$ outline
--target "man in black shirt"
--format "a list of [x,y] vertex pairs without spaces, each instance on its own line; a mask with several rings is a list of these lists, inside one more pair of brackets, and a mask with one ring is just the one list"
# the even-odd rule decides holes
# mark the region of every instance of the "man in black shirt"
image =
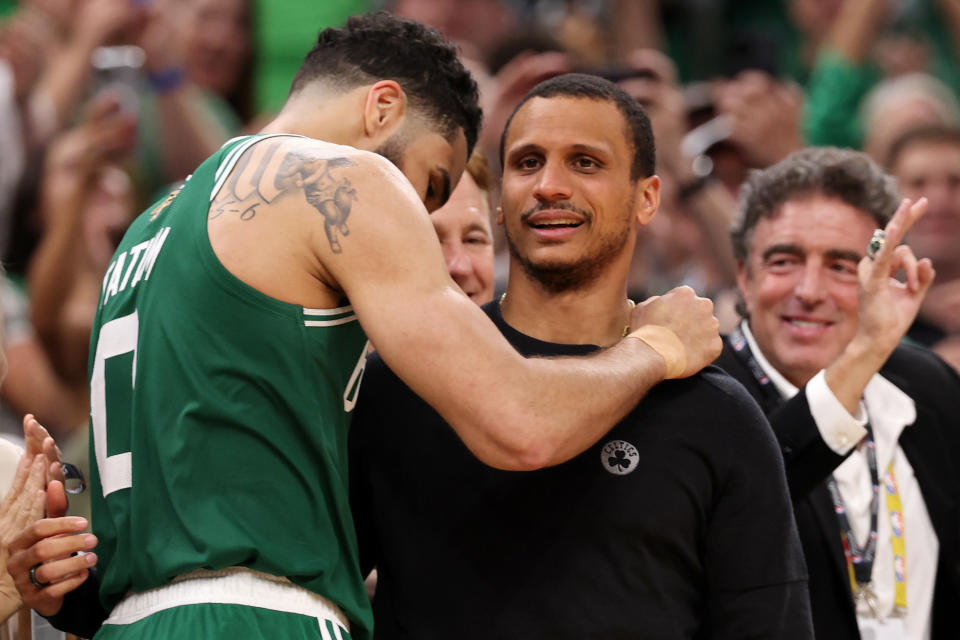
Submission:
[[[637,104],[611,83],[588,76],[570,75],[548,80],[532,90],[510,118],[502,138],[503,204],[499,222],[505,225],[511,254],[508,292],[484,308],[515,348],[525,355],[583,355],[631,334],[660,352],[676,379],[657,385],[626,418],[591,448],[561,465],[533,472],[500,471],[479,463],[444,422],[375,357],[368,367],[351,434],[352,499],[364,571],[378,567],[379,582],[374,603],[377,638],[812,638],[804,565],[776,444],[761,411],[739,385],[715,368],[687,376],[671,331],[646,326],[630,334],[626,279],[637,229],[651,220],[659,204],[659,179],[653,175],[653,143],[649,122]],[[657,301],[652,299],[646,319],[651,326],[683,321],[658,317]],[[667,295],[692,295],[688,288]]]

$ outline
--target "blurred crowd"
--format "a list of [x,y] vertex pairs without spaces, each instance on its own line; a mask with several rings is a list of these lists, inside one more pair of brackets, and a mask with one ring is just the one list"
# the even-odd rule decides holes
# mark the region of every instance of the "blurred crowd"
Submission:
[[[0,234],[3,343],[10,369],[0,392],[0,434],[16,439],[23,413],[30,411],[62,441],[86,447],[88,341],[102,275],[125,228],[139,211],[166,194],[230,137],[255,131],[281,106],[294,72],[319,30],[354,13],[383,8],[435,27],[457,42],[480,87],[485,120],[479,146],[490,168],[471,172],[470,184],[489,194],[479,209],[495,219],[501,130],[516,103],[537,82],[567,71],[586,71],[615,80],[643,105],[653,121],[663,193],[661,211],[639,242],[628,288],[636,300],[686,283],[715,300],[723,330],[736,325],[735,265],[728,230],[737,208],[737,190],[751,169],[763,168],[810,144],[861,148],[895,175],[903,196],[929,198],[930,210],[907,238],[917,255],[933,259],[938,277],[910,337],[960,366],[960,2],[941,0],[330,0],[320,3],[286,3],[251,0],[0,0]],[[495,275],[471,273],[468,261],[447,260],[455,277],[459,268],[480,303],[504,287],[507,248],[494,224]],[[489,252],[492,229],[485,219],[461,239],[453,231],[445,241]]]

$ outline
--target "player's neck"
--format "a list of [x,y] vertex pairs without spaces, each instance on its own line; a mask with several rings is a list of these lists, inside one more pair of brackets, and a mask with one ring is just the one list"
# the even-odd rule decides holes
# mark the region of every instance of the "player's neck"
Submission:
[[531,279],[519,268],[512,268],[506,293],[500,300],[502,315],[507,324],[524,334],[543,341],[565,344],[591,344],[608,347],[620,339],[629,320],[630,305],[626,299],[626,278],[602,277],[582,289],[557,293],[546,289],[536,281]]
[[363,138],[360,118],[356,118],[357,98],[350,93],[338,93],[324,92],[321,88],[312,86],[303,89],[300,94],[289,99],[279,114],[260,131],[260,133],[283,133],[299,135],[336,144],[359,147],[358,142]]

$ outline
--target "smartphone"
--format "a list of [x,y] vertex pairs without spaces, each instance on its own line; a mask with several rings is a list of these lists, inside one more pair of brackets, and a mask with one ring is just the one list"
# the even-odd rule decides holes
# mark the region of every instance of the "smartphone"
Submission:
[[91,62],[93,69],[93,94],[110,93],[119,101],[121,110],[135,117],[139,111],[139,94],[144,91],[143,68],[146,55],[142,48],[132,45],[123,45],[119,46],[103,46],[95,49],[91,57]]

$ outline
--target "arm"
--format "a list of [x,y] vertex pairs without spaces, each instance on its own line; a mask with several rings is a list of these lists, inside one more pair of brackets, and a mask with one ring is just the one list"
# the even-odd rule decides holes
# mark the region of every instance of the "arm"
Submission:
[[[702,229],[715,267],[724,286],[735,282],[736,268],[728,232],[736,209],[736,201],[720,181],[711,179],[700,180],[693,170],[694,159],[685,152],[683,142],[687,133],[686,112],[683,95],[677,82],[675,68],[671,60],[661,52],[649,49],[638,49],[629,54],[628,63],[631,68],[646,71],[652,77],[627,79],[620,85],[642,105],[650,118],[657,143],[657,158],[658,170],[665,181],[672,180],[677,192],[675,204],[662,201],[661,210],[675,206],[683,207]],[[685,188],[695,184],[696,188],[682,196]]]
[[742,151],[752,166],[763,168],[776,163],[791,153],[804,147],[800,129],[800,121],[804,95],[798,86],[781,82],[764,72],[756,71],[746,71],[720,86],[717,93],[718,111],[729,116],[732,131],[728,139]]
[[70,381],[81,381],[81,387],[86,388],[86,362],[89,345],[89,325],[79,327],[64,320],[70,315],[63,313],[88,254],[87,243],[82,241],[83,216],[101,173],[110,161],[122,155],[131,146],[135,133],[135,123],[121,111],[118,103],[105,95],[93,101],[83,123],[59,137],[48,154],[41,187],[41,203],[44,220],[44,233],[30,264],[29,279],[31,294],[30,318],[40,340],[46,347],[55,370]]
[[88,392],[84,386],[67,384],[56,372],[47,353],[36,337],[32,335],[5,349],[10,371],[0,388],[0,396],[16,413],[21,414],[32,408],[36,408],[37,416],[58,433],[64,435],[84,423],[87,414]]
[[852,0],[843,4],[823,46],[819,52],[810,81],[804,126],[807,142],[812,145],[829,145],[859,147],[862,141],[862,132],[853,120],[860,102],[872,83],[871,75],[866,66],[866,57],[880,28],[887,16],[889,4],[886,0]]
[[[532,469],[565,461],[589,446],[632,408],[643,394],[664,377],[665,359],[640,340],[625,340],[591,358],[525,359],[515,352],[478,307],[460,292],[447,273],[433,228],[416,194],[400,172],[379,157],[364,154],[356,159],[366,171],[347,167],[341,171],[356,196],[351,208],[344,195],[338,218],[323,201],[311,212],[322,211],[326,226],[313,222],[313,247],[318,262],[348,296],[366,332],[392,370],[442,415],[476,456],[491,466],[509,469]],[[719,342],[711,304],[687,290],[663,300],[652,309],[640,304],[631,321],[635,327],[644,324],[645,315],[667,323],[685,342],[687,366],[682,375],[692,375],[717,354]],[[658,313],[656,309],[678,303],[684,313]],[[349,216],[349,228],[344,232],[346,212]],[[343,228],[332,224],[343,220]]]
[[[153,3],[148,24],[141,39],[141,44],[146,53],[145,69],[156,97],[157,113],[165,172],[170,179],[182,179],[192,172],[201,162],[211,155],[230,137],[231,133],[212,113],[200,88],[190,81],[184,66],[184,19],[191,19],[191,14],[175,3],[161,1]],[[168,74],[159,85],[155,80]]]
[[140,9],[127,0],[91,0],[80,5],[73,31],[65,46],[55,55],[40,80],[36,91],[52,105],[56,118],[56,129],[69,122],[87,87],[92,72],[91,57],[94,50],[131,25],[138,16]]
[[[825,370],[826,384],[850,414],[858,414],[860,399],[868,382],[877,372],[903,338],[916,316],[935,275],[930,259],[917,260],[908,246],[900,244],[907,231],[927,210],[927,200],[923,198],[915,203],[905,199],[886,228],[886,245],[877,253],[875,261],[864,257],[858,266],[859,288],[859,309],[857,332],[841,353]],[[894,278],[901,268],[907,276],[903,284]]]

